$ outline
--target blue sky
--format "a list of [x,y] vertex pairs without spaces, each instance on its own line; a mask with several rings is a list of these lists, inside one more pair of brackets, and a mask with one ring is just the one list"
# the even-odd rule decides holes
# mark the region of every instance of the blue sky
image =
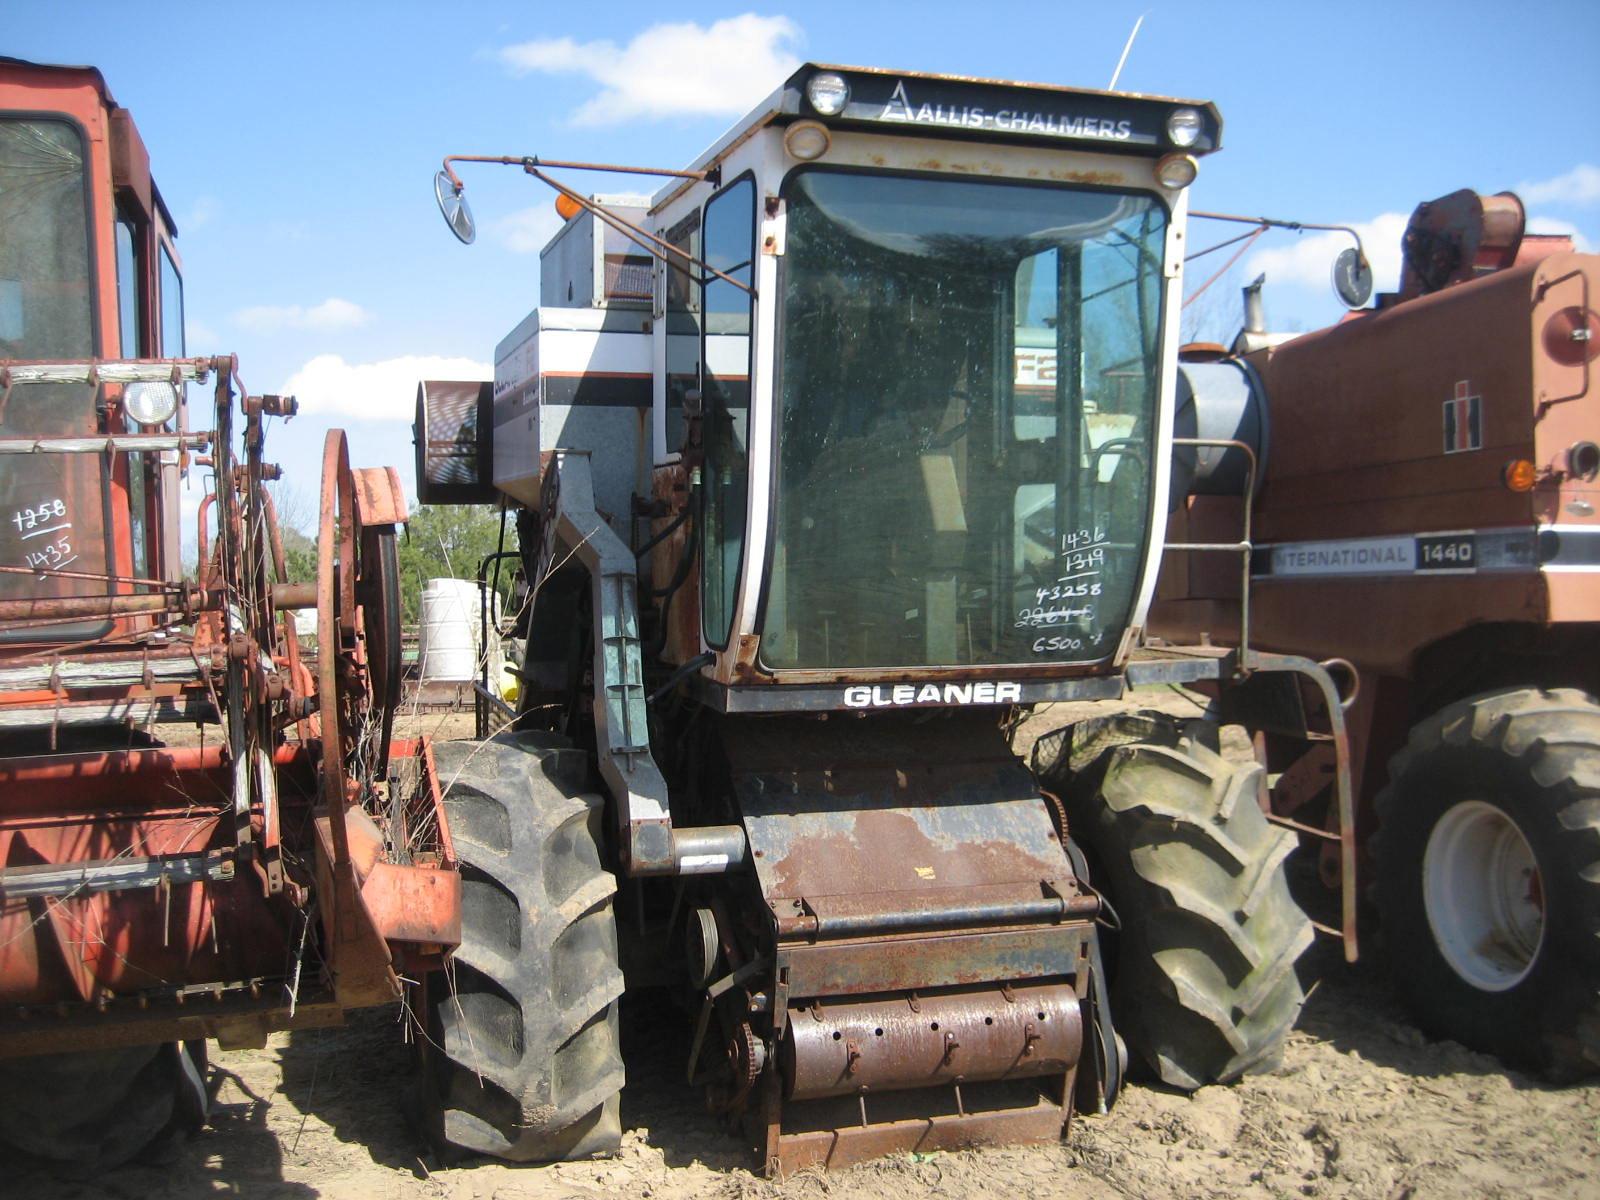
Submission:
[[[509,168],[479,168],[466,178],[481,237],[470,249],[451,238],[435,207],[430,180],[444,153],[508,153],[683,166],[801,60],[820,60],[1104,88],[1137,16],[1146,18],[1119,84],[1126,89],[1214,100],[1224,116],[1224,151],[1205,161],[1191,201],[1196,207],[1361,226],[1383,288],[1398,269],[1398,235],[1415,204],[1460,188],[1522,191],[1537,228],[1574,231],[1588,249],[1600,245],[1600,6],[1592,0],[1519,4],[1298,3],[901,4],[699,5],[676,12],[659,4],[116,4],[0,0],[0,54],[97,66],[142,129],[157,180],[180,227],[192,353],[236,352],[252,391],[296,390],[306,413],[272,432],[269,447],[314,509],[316,450],[329,423],[348,427],[357,463],[394,462],[410,480],[413,380],[486,370],[496,343],[537,301],[539,247],[556,225],[551,193]],[[1236,283],[1266,269],[1268,321],[1275,329],[1313,328],[1338,316],[1326,282],[1334,241],[1277,233],[1241,262],[1205,310],[1210,326],[1235,326]],[[637,190],[631,181],[591,176],[591,191]],[[1198,246],[1232,231],[1212,224],[1193,233]],[[1191,285],[1214,268],[1204,259]]]

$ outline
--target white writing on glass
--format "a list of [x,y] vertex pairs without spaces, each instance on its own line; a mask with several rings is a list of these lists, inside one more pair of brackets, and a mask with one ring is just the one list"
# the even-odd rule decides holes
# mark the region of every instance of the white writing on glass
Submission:
[[1092,529],[1084,527],[1065,532],[1061,537],[1061,549],[1063,553],[1105,545],[1108,541],[1108,535],[1104,527],[1097,526]]
[[1079,620],[1093,623],[1095,615],[1094,605],[1088,605],[1078,608],[1041,605],[1037,607],[1025,608],[1019,611],[1015,627],[1021,629],[1058,627]]
[[59,570],[77,559],[67,536],[63,535],[52,542],[28,551],[24,556],[28,566],[35,569]]
[[[77,560],[68,533],[72,528],[65,502],[60,497],[45,499],[36,505],[17,510],[10,516],[9,521],[16,529],[20,541],[34,543],[24,547],[24,561],[28,567],[38,570],[59,570]],[[57,535],[49,542],[35,541],[51,535]]]
[[58,530],[72,527],[70,522],[51,526],[51,522],[64,519],[68,514],[63,500],[56,498],[44,501],[37,506],[19,510],[9,519],[16,527],[21,538],[25,540]]

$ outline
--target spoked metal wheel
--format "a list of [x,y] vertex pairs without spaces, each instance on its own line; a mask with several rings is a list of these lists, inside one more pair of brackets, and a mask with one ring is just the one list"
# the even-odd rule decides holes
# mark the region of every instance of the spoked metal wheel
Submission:
[[1484,991],[1504,991],[1521,982],[1531,970],[1543,940],[1545,923],[1542,881],[1532,849],[1517,825],[1499,808],[1480,800],[1467,800],[1449,809],[1433,827],[1423,859],[1423,889],[1427,917],[1442,956],[1461,977]]

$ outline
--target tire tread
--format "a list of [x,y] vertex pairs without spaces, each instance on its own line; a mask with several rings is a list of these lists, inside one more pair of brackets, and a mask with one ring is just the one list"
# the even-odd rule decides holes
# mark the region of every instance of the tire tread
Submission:
[[1197,731],[1154,713],[1082,723],[1086,744],[1107,747],[1076,772],[1065,789],[1073,836],[1087,837],[1107,869],[1124,924],[1114,1004],[1120,1030],[1133,1050],[1169,1085],[1187,1089],[1228,1081],[1275,1063],[1305,1000],[1294,966],[1313,938],[1312,925],[1289,894],[1283,865],[1294,845],[1292,835],[1269,824],[1255,799],[1261,778],[1259,766],[1229,764]]
[[1388,779],[1374,801],[1378,827],[1370,845],[1376,864],[1380,916],[1413,932],[1385,937],[1396,989],[1421,1025],[1436,1036],[1450,1037],[1563,1083],[1600,1072],[1600,947],[1591,939],[1573,939],[1591,949],[1553,961],[1548,973],[1560,986],[1548,986],[1519,1009],[1516,1025],[1476,1017],[1462,1008],[1464,992],[1451,998],[1422,981],[1414,951],[1401,951],[1395,942],[1415,938],[1427,916],[1401,912],[1410,893],[1403,881],[1418,864],[1394,858],[1403,851],[1389,849],[1411,833],[1407,826],[1412,806],[1422,804],[1428,782],[1452,756],[1470,755],[1477,768],[1519,773],[1537,789],[1536,810],[1547,812],[1562,877],[1545,882],[1546,896],[1558,887],[1571,903],[1563,907],[1600,940],[1600,700],[1578,689],[1505,688],[1461,699],[1416,724],[1389,763]]
[[436,1025],[444,1035],[421,1081],[420,1107],[426,1131],[447,1158],[476,1152],[523,1163],[615,1154],[621,1145],[618,1097],[624,1080],[617,1026],[617,1001],[623,989],[611,906],[617,883],[602,865],[599,835],[603,801],[582,791],[588,770],[584,756],[556,734],[502,734],[483,743],[443,743],[435,749],[453,836],[463,866],[488,879],[520,908],[520,947],[510,944],[499,922],[468,920],[456,956],[458,989],[502,996],[513,1017],[481,1005],[465,1005],[447,992],[434,1004]]

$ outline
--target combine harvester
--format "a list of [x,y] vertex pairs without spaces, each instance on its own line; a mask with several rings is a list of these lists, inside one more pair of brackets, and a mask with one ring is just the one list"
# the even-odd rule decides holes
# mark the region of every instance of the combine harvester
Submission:
[[[390,740],[390,714],[399,691],[400,617],[394,534],[407,512],[392,469],[351,470],[342,432],[329,433],[323,460],[317,579],[287,580],[262,448],[266,419],[294,415],[293,398],[248,394],[231,359],[187,356],[176,234],[130,114],[113,102],[98,71],[0,60],[0,1142],[89,1170],[133,1155],[166,1130],[197,1124],[206,1112],[205,1043],[261,1046],[270,1031],[336,1023],[347,1009],[398,1000],[401,976],[436,968],[459,937],[460,885],[427,743]],[[199,506],[199,577],[186,578],[180,562],[179,488],[196,466],[216,482]],[[316,663],[301,658],[293,610],[317,610]],[[206,430],[191,427],[190,395],[204,385]]]
[[[1239,526],[1243,504],[1258,538],[1247,607],[1250,642],[1285,652],[1346,656],[1357,837],[1376,883],[1373,891],[1396,987],[1423,1028],[1563,1081],[1600,1071],[1600,520],[1600,401],[1594,385],[1600,348],[1600,256],[1574,253],[1570,238],[1526,234],[1523,204],[1513,195],[1459,191],[1417,207],[1404,235],[1400,290],[1329,328],[1296,337],[1269,335],[1251,318],[1229,357],[1183,367],[1195,394],[1227,398],[1242,428],[1271,430],[1260,492],[1252,503],[1203,484],[1174,518],[1169,536],[1209,540]],[[1292,765],[1271,742],[1262,745],[1269,771],[1284,772],[1274,811],[1303,825],[1308,843],[1320,842],[1323,881],[1349,894],[1349,819],[1316,795],[1334,763],[1332,748]],[[1191,562],[1164,575],[1150,627],[1176,640],[1240,624],[1241,579]]]
[[[1058,742],[1061,795],[1042,791],[1007,741],[1021,708],[1042,702],[1120,698],[1135,684],[1210,682],[1251,729],[1344,763],[1343,711],[1331,676],[1309,659],[1203,645],[1149,647],[1141,637],[1164,551],[1216,552],[1243,573],[1252,547],[1238,527],[1197,547],[1165,543],[1174,448],[1204,449],[1199,476],[1250,479],[1255,452],[1232,435],[1174,437],[1187,188],[1221,136],[1216,110],[1201,102],[807,64],[685,171],[453,155],[434,183],[446,220],[464,242],[474,233],[457,165],[506,163],[553,187],[568,222],[544,253],[541,304],[498,346],[494,384],[425,383],[418,394],[418,482],[422,501],[506,504],[525,580],[523,690],[507,736],[438,750],[464,889],[454,996],[429,983],[425,1112],[437,1141],[523,1161],[611,1151],[619,1145],[617,997],[663,983],[687,998],[687,1080],[740,1129],[770,1174],[904,1150],[1060,1139],[1073,1109],[1102,1110],[1116,1097],[1126,1050],[1166,1083],[1190,1089],[1274,1064],[1304,1000],[1294,965],[1314,936],[1284,877],[1295,834],[1263,809],[1264,773],[1218,755],[1215,726],[1147,718],[1089,721]],[[589,168],[665,178],[654,197],[590,198],[550,173]],[[1324,928],[1355,955],[1354,843],[1346,838],[1342,913]],[[1118,928],[1114,990],[1101,963],[1101,926]],[[1318,776],[1350,826],[1347,776]],[[1280,704],[1305,689],[1322,699],[1314,715]]]

